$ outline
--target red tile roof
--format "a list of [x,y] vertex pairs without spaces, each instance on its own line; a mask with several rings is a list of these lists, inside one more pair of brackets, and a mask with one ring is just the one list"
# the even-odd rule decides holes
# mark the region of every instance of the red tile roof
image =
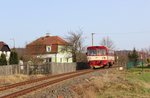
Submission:
[[51,44],[60,45],[66,45],[67,43],[65,40],[57,36],[44,36],[46,37],[42,37],[34,41],[27,45],[53,45]]
[[1,41],[0,42],[0,51],[1,49],[4,45],[8,45],[7,44]]
[[[10,49],[8,45],[2,41],[0,41],[0,50],[3,51],[10,51]],[[4,49],[4,47],[5,47],[5,48]]]
[[58,45],[67,45],[68,43],[64,40],[61,38],[57,36],[44,36],[46,37],[41,37],[38,39],[32,42],[26,46],[27,52],[27,53],[35,55],[36,54],[43,54],[47,53],[46,50],[46,46],[49,46],[50,44],[51,48],[51,52],[49,53],[57,53],[58,51]]

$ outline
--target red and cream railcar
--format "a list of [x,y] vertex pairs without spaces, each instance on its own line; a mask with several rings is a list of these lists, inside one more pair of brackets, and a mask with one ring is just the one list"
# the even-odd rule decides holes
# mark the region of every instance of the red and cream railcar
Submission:
[[113,65],[115,60],[114,53],[115,52],[111,50],[105,46],[90,46],[88,47],[87,48],[87,57],[88,63],[91,67],[91,68],[106,67],[106,66],[109,67]]

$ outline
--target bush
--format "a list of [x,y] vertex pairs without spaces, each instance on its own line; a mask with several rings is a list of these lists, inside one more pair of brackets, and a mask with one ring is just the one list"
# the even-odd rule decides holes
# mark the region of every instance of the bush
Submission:
[[6,55],[2,53],[0,57],[0,65],[7,65]]
[[133,53],[129,53],[128,56],[130,62],[133,62],[133,65],[136,66],[137,66],[138,59],[139,57],[138,53],[135,48],[134,48],[132,52]]
[[19,63],[18,54],[14,51],[12,51],[10,55],[9,64],[18,64]]

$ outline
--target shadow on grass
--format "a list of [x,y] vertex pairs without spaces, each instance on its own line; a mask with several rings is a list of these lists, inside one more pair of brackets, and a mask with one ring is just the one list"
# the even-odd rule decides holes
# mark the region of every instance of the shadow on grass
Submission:
[[150,65],[146,66],[140,66],[135,68],[139,68],[142,69],[140,68],[146,69],[150,69]]

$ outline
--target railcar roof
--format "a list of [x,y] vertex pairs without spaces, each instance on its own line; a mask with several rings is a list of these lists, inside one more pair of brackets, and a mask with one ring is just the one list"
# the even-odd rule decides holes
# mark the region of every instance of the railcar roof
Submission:
[[86,48],[107,48],[108,50],[108,47],[104,46],[90,46]]

